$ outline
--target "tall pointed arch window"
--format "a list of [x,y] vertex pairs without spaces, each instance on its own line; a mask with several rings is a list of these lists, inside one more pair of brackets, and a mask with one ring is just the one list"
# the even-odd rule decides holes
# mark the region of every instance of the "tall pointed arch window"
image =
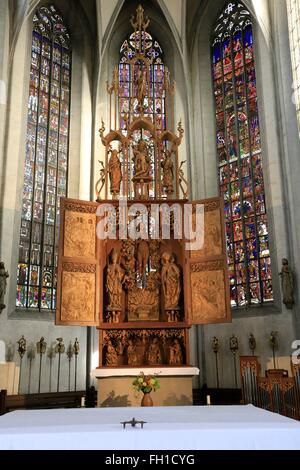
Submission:
[[300,0],[287,0],[287,4],[288,18],[289,28],[290,46],[292,63],[293,77],[293,85],[294,91],[293,98],[295,103],[297,114],[298,128],[300,134]]
[[[138,58],[140,45],[142,44],[141,48],[145,53],[147,58],[152,61],[150,68],[150,84],[151,90],[147,90],[147,97],[144,102],[144,114],[155,122],[158,131],[166,129],[166,113],[165,92],[164,83],[166,70],[163,60],[163,51],[158,41],[153,38],[151,34],[145,31],[138,31],[131,34],[123,43],[120,50],[119,76],[120,82],[120,93],[119,97],[120,107],[121,129],[125,129],[125,123],[124,119],[130,110],[135,110],[138,105],[137,95],[138,93],[137,85],[134,86],[134,78],[136,79],[140,69],[141,64]],[[140,140],[140,138],[147,140],[149,139],[149,134],[147,130],[143,130],[143,136],[137,135],[135,139]],[[136,58],[138,60],[134,63],[131,62]],[[139,81],[135,79],[135,84]],[[146,69],[144,69],[144,74],[146,73]]]
[[29,92],[27,119],[26,150],[22,204],[16,303],[17,307],[45,310],[55,309],[56,301],[56,277],[59,230],[60,198],[66,196],[67,192],[68,149],[70,104],[71,54],[69,34],[63,20],[53,5],[39,8],[33,17],[33,25]]
[[[119,76],[119,105],[120,127],[126,135],[126,120],[128,115],[131,119],[140,115],[139,100],[140,84],[145,83],[143,106],[143,113],[146,118],[150,118],[156,128],[158,136],[166,129],[168,114],[166,111],[166,90],[171,87],[168,69],[164,64],[163,55],[163,51],[159,43],[150,33],[145,30],[134,29],[136,30],[125,39],[120,49]],[[133,138],[137,144],[141,139],[147,142],[150,155],[152,174],[154,176],[155,149],[151,137],[150,131],[146,129],[141,129],[133,132]],[[149,193],[150,197],[154,197],[155,191],[155,184],[151,184],[149,188]],[[128,172],[132,171],[131,167]]]
[[213,77],[217,135],[216,134],[219,173],[220,191],[224,198],[228,259],[230,276],[231,304],[234,307],[267,303],[273,300],[271,265],[262,160],[262,155],[257,96],[253,33],[251,15],[241,2],[229,2],[219,17],[213,32],[212,47]]

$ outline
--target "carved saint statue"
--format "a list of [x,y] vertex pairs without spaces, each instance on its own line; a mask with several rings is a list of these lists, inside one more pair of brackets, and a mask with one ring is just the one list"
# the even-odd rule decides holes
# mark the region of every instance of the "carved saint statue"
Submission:
[[4,303],[4,297],[6,292],[7,280],[7,279],[9,276],[8,272],[5,270],[5,266],[3,262],[0,262],[0,311],[4,309],[6,307]]
[[143,239],[138,242],[137,259],[138,263],[139,271],[142,276],[145,275],[149,259],[149,246],[148,241],[147,241]]
[[115,309],[117,310],[121,310],[122,293],[123,291],[122,286],[124,278],[124,272],[120,265],[118,261],[119,257],[119,254],[117,250],[113,249],[110,256],[111,260],[110,264],[108,265],[106,281],[106,289],[108,294],[109,300],[109,308]]
[[137,93],[138,109],[141,113],[143,111],[144,101],[147,94],[147,90],[146,81],[144,73],[141,69],[138,69],[136,81],[137,89]]
[[172,365],[182,365],[183,361],[183,356],[181,346],[178,339],[175,339],[173,345],[170,346],[170,351],[169,364]]
[[152,342],[149,347],[147,355],[147,360],[149,365],[157,365],[162,363],[162,358],[160,349],[159,344],[159,342],[157,338],[154,338]]
[[165,308],[167,310],[178,308],[178,306],[181,290],[181,275],[180,270],[176,264],[175,260],[173,255],[165,251],[162,256],[162,265],[161,277],[164,296]]
[[138,144],[137,147],[135,147],[133,151],[134,155],[133,162],[134,160],[134,177],[137,178],[143,179],[144,178],[149,178],[150,161],[149,159],[147,145],[145,141],[141,139]]
[[106,356],[106,366],[114,366],[118,365],[118,356],[116,351],[110,339],[107,343]]
[[161,164],[163,171],[163,186],[167,194],[168,193],[173,193],[174,191],[174,164],[172,160],[172,152],[166,149],[165,153],[165,157]]
[[110,191],[112,195],[118,195],[120,192],[120,187],[122,179],[121,163],[118,155],[119,151],[115,149],[111,151],[111,156],[109,160],[108,166],[108,170],[110,179]]
[[288,310],[293,308],[294,300],[294,294],[293,296],[294,288],[294,277],[292,272],[289,267],[288,260],[283,258],[282,263],[282,269],[280,273],[282,286],[283,298],[283,302],[286,306]]
[[116,350],[118,356],[122,356],[124,351],[125,345],[125,338],[123,337],[121,338],[119,338],[117,343]]
[[128,340],[127,354],[128,364],[130,366],[137,366],[138,364],[138,357],[136,352],[136,348],[134,343],[132,340]]

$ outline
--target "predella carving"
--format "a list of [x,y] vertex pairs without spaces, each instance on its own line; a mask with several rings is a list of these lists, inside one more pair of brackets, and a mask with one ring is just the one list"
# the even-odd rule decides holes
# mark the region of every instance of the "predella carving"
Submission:
[[145,329],[135,330],[107,330],[103,332],[103,341],[102,350],[103,366],[116,367],[127,365],[132,367],[145,365],[152,366],[164,365],[177,366],[181,366],[185,364],[185,358],[186,354],[185,345],[185,334],[183,329],[170,329],[166,330],[158,329],[149,330]]

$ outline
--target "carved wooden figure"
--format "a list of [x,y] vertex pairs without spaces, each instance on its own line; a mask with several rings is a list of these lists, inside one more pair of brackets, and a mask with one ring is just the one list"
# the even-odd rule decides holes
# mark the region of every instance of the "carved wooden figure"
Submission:
[[173,194],[174,190],[174,164],[172,158],[172,152],[168,150],[165,150],[165,157],[161,164],[163,171],[163,186],[167,195],[169,195]]
[[165,310],[170,310],[177,309],[178,307],[181,290],[181,279],[180,270],[175,262],[174,256],[166,251],[162,256],[162,266],[161,275],[165,306]]
[[173,343],[170,347],[170,354],[169,361],[169,365],[176,365],[178,366],[183,364],[183,358],[182,349],[178,339],[175,339]]
[[113,249],[110,258],[110,263],[107,270],[106,285],[106,289],[108,294],[109,300],[108,308],[112,310],[121,310],[122,296],[123,288],[124,272],[120,265],[118,261],[119,257],[119,254],[117,250]]
[[106,365],[109,366],[117,366],[118,364],[118,356],[115,348],[110,340],[109,339],[107,343],[106,354]]
[[110,191],[113,196],[117,196],[120,192],[120,188],[122,180],[122,176],[121,163],[118,154],[119,154],[118,150],[113,150],[111,151],[111,155],[109,161],[108,167],[108,171],[110,179]]
[[147,361],[149,365],[158,365],[162,363],[162,357],[159,345],[159,342],[157,338],[154,338],[151,343],[148,350],[147,355]]
[[138,358],[135,344],[134,344],[133,340],[128,340],[127,355],[127,357],[128,365],[134,367],[138,365]]

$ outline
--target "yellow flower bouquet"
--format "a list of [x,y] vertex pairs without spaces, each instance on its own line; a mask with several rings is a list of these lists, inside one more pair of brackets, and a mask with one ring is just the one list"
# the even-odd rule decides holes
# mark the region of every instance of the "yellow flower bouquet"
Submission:
[[159,389],[160,387],[159,381],[158,381],[157,377],[149,375],[146,376],[142,371],[134,380],[132,383],[133,387],[134,387],[135,391],[141,391],[144,393],[150,393],[151,391],[155,391]]

